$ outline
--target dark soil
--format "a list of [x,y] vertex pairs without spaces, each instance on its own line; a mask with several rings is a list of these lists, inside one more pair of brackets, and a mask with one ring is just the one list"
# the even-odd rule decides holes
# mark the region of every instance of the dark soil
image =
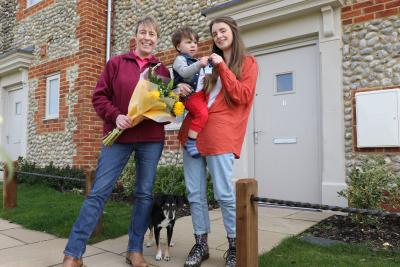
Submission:
[[346,243],[357,244],[366,244],[374,250],[387,250],[400,252],[400,218],[379,218],[379,222],[377,226],[371,225],[367,225],[360,223],[356,223],[352,221],[350,216],[345,216],[335,215],[324,220],[307,230],[304,234],[328,239],[341,241]]

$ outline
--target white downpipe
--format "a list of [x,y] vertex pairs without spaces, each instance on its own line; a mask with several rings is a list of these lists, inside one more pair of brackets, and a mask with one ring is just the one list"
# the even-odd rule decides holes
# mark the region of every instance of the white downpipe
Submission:
[[112,0],[108,0],[107,15],[107,31],[106,48],[106,61],[107,63],[110,58],[111,42],[111,36],[112,12]]

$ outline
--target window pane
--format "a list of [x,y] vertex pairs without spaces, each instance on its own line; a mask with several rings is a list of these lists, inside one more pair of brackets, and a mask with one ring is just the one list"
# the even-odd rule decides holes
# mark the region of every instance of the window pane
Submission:
[[278,93],[284,92],[288,92],[293,91],[293,73],[285,73],[287,74],[282,74],[276,75],[276,83],[277,87],[276,89]]
[[58,79],[54,79],[49,81],[49,109],[48,114],[51,115],[58,115],[59,103],[59,81]]
[[42,1],[43,0],[28,0],[28,6],[31,6]]
[[16,102],[15,105],[15,115],[21,115],[22,111],[22,103],[20,102]]

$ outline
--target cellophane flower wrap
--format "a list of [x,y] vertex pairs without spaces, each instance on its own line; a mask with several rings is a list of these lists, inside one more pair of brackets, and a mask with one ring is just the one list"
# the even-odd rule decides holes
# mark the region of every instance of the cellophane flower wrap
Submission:
[[[127,116],[131,118],[132,122],[132,127],[134,127],[145,119],[150,119],[159,123],[171,122],[175,122],[176,116],[180,116],[184,111],[184,107],[183,103],[179,101],[179,96],[173,92],[173,81],[168,79],[168,83],[166,78],[158,77],[155,73],[156,68],[158,68],[160,64],[158,64],[141,75],[141,77],[134,90],[129,103]],[[104,137],[103,144],[110,147],[122,133],[124,129],[115,128]]]

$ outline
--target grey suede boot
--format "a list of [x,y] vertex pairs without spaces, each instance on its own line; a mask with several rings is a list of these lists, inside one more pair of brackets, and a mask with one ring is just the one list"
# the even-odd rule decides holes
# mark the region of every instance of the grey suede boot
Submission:
[[199,267],[201,264],[201,262],[209,258],[209,249],[207,241],[207,234],[198,235],[194,234],[196,243],[192,248],[185,262],[184,267]]
[[226,264],[225,266],[228,267],[236,267],[236,238],[229,238],[228,236],[229,249],[225,252],[224,256]]

